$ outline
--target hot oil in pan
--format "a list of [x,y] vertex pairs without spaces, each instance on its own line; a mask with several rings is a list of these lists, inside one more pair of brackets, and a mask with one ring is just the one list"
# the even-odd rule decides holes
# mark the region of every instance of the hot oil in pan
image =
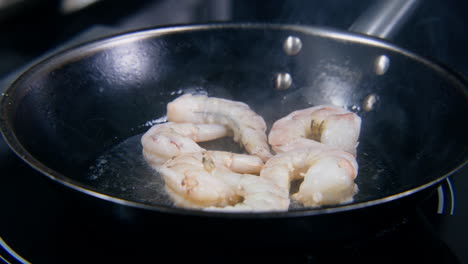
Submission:
[[[172,206],[172,203],[165,191],[164,180],[145,160],[142,153],[142,147],[140,141],[143,134],[139,134],[129,138],[109,150],[99,157],[94,165],[90,167],[87,179],[87,183],[102,192],[123,199],[147,204]],[[203,148],[211,150],[226,150],[238,153],[242,152],[241,147],[230,138],[226,137],[214,141],[199,143]]]
[[88,176],[88,184],[109,195],[131,201],[140,202],[147,204],[153,204],[170,206],[172,204],[169,198],[164,191],[164,181],[145,161],[142,154],[142,147],[140,142],[142,134],[139,134],[129,138],[109,150],[99,157],[94,166],[91,166]]
[[[94,165],[90,167],[87,183],[102,192],[112,196],[131,201],[154,205],[168,206],[172,207],[173,203],[166,193],[163,178],[153,169],[148,165],[143,156],[142,151],[142,147],[140,141],[143,134],[139,134],[129,138],[109,150],[99,157]],[[359,191],[354,197],[354,202],[363,202],[391,195],[390,190],[394,190],[399,183],[394,180],[395,176],[383,162],[378,157],[378,150],[371,145],[366,145],[365,139],[361,143],[358,149],[358,154],[359,174],[355,181],[358,185]],[[243,153],[242,148],[229,137],[199,144],[206,149],[230,151],[238,153]],[[290,210],[301,209],[304,207],[291,200]],[[297,189],[297,182],[293,184],[292,189]]]

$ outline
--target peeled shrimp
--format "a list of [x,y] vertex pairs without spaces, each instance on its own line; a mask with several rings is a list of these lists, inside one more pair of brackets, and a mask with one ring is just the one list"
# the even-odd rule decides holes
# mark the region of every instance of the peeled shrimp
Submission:
[[169,159],[182,154],[182,153],[199,152],[205,150],[195,142],[200,142],[212,140],[223,137],[229,134],[228,128],[222,125],[212,124],[173,123],[172,121],[167,123],[157,124],[153,126],[142,136],[141,141],[143,148],[143,155],[150,165],[155,167],[159,166]]
[[225,125],[231,129],[234,137],[234,141],[241,143],[248,153],[259,156],[264,161],[268,160],[272,155],[267,141],[266,130],[266,125],[264,119],[249,108],[247,104],[240,102],[234,101],[202,95],[198,95],[184,94],[167,105],[167,116],[169,121],[176,122],[187,122]]
[[219,151],[203,151],[183,154],[169,160],[157,169],[164,178],[167,192],[177,206],[188,208],[201,208],[207,210],[254,211],[287,210],[289,205],[288,192],[280,188],[271,182],[250,173],[259,173],[263,163],[259,157],[253,155],[241,154]]
[[273,125],[268,137],[269,142],[275,152],[279,153],[306,147],[315,147],[319,146],[318,142],[334,148],[343,150],[355,155],[360,131],[361,122],[361,118],[354,113],[348,111],[340,107],[331,105],[326,105],[322,106],[317,106],[295,111],[284,117],[276,121]]
[[291,181],[304,178],[299,187],[299,191],[291,196],[294,199],[306,206],[315,207],[325,205],[332,205],[345,203],[353,201],[353,196],[357,193],[358,189],[354,181],[357,175],[358,169],[358,165],[353,155],[344,151],[330,149],[327,147],[316,147],[312,148],[303,148],[294,150],[276,155],[266,162],[259,176],[269,180],[281,188],[290,191]]

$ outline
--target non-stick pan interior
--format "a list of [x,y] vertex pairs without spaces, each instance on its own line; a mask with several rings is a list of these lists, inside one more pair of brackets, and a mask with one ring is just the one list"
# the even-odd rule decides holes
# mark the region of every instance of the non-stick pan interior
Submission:
[[[436,181],[467,160],[468,132],[465,118],[468,113],[467,92],[462,81],[441,68],[405,51],[373,39],[322,29],[292,26],[254,25],[220,25],[183,27],[149,30],[100,41],[64,52],[39,64],[25,74],[8,89],[2,99],[2,131],[12,148],[29,163],[53,178],[119,198],[154,205],[170,205],[165,199],[161,179],[142,159],[139,137],[153,124],[164,120],[167,103],[184,93],[203,93],[213,96],[245,102],[255,111],[264,117],[269,127],[276,120],[295,110],[321,104],[336,104],[356,112],[362,117],[362,127],[357,157],[360,168],[357,181],[360,191],[354,202],[365,202],[404,192]],[[295,55],[288,54],[282,45],[288,36],[299,37],[303,48]],[[291,87],[283,90],[277,89],[277,75],[287,73],[292,77]],[[228,138],[207,147],[243,151]]]

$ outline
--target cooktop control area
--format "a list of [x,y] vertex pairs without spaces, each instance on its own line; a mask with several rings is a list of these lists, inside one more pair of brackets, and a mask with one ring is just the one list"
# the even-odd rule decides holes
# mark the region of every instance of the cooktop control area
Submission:
[[[78,43],[118,33],[148,27],[178,24],[221,22],[254,22],[299,24],[331,27],[346,30],[373,0],[339,0],[317,1],[302,0],[292,1],[268,0],[239,1],[233,0],[169,0],[137,1],[111,0],[79,1],[68,0],[40,1],[19,1],[14,5],[0,5],[0,92],[25,68],[57,51]],[[90,219],[74,215],[65,201],[61,200],[60,189],[17,157],[0,137],[0,259],[8,263],[64,263],[70,256],[66,253],[75,252],[71,248],[81,246],[92,251],[99,247],[104,251],[111,242],[101,237],[93,237],[93,225],[89,223],[83,226],[80,222]],[[468,168],[464,167],[452,176],[413,214],[381,231],[369,240],[339,246],[345,255],[357,260],[371,260],[375,254],[394,261],[401,261],[409,253],[414,260],[437,260],[446,263],[468,263],[468,229],[466,225],[468,219]],[[392,41],[402,47],[446,65],[466,78],[468,74],[468,38],[466,34],[468,3],[463,0],[440,1],[436,0],[422,0],[414,14]],[[330,260],[333,256],[306,251],[288,255],[287,260],[273,255],[266,259],[274,262],[279,260],[291,263],[320,263]],[[460,117],[460,126],[466,126],[466,117]],[[236,261],[240,255],[227,255]]]

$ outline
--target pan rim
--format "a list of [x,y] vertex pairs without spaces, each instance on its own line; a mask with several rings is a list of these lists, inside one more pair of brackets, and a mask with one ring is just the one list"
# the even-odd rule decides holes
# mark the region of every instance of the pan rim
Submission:
[[52,180],[74,190],[109,202],[140,209],[172,214],[233,218],[275,218],[307,216],[344,212],[382,204],[405,197],[434,185],[440,182],[467,164],[468,160],[463,161],[453,169],[437,178],[423,185],[393,195],[364,202],[347,204],[324,208],[308,208],[290,211],[278,212],[255,212],[251,213],[239,212],[215,212],[154,205],[131,201],[104,194],[87,185],[72,179],[48,167],[36,159],[24,148],[14,134],[5,110],[8,106],[10,95],[17,94],[16,90],[29,79],[50,67],[58,65],[72,58],[77,58],[123,42],[161,36],[169,34],[209,30],[236,29],[277,30],[289,30],[312,35],[334,39],[340,41],[364,44],[378,47],[393,51],[420,62],[435,70],[443,73],[460,88],[468,99],[468,89],[466,89],[468,82],[463,76],[453,71],[449,68],[432,60],[429,60],[397,46],[387,41],[366,35],[325,27],[321,27],[285,24],[233,23],[214,23],[212,24],[186,25],[176,25],[135,30],[101,38],[93,41],[73,46],[50,56],[31,66],[6,88],[0,99],[0,132],[8,145],[13,152],[31,167]]

